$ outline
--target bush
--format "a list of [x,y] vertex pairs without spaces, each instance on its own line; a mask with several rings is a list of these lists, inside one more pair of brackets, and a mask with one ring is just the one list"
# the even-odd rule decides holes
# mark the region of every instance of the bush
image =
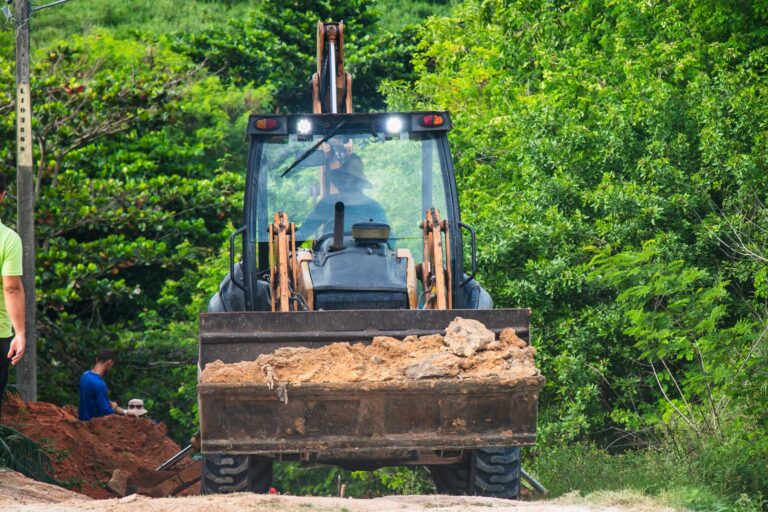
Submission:
[[611,453],[592,444],[575,444],[544,448],[539,447],[524,460],[524,467],[546,486],[553,498],[576,491],[583,496],[599,493],[633,490],[649,496],[653,496],[670,505],[701,511],[730,511],[759,512],[763,506],[768,511],[768,501],[764,501],[765,494],[755,489],[763,489],[766,484],[765,469],[768,465],[768,451],[760,442],[737,435],[722,442],[716,436],[700,439],[664,438],[663,444],[651,449]]
[[18,472],[30,478],[52,484],[59,484],[53,477],[53,468],[49,458],[43,447],[9,426],[0,425],[0,468],[7,468]]

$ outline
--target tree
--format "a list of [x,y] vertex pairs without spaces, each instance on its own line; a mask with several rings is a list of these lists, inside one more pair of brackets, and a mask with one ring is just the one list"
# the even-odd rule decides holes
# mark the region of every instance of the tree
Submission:
[[[714,447],[725,437],[732,454],[749,451],[752,461],[768,459],[768,449],[749,440],[764,422],[765,393],[754,384],[765,377],[766,353],[764,330],[766,311],[761,253],[767,175],[765,124],[767,12],[762,5],[675,2],[653,3],[466,1],[447,18],[429,20],[414,63],[420,78],[412,85],[390,82],[386,85],[389,101],[395,108],[446,108],[454,113],[452,139],[466,221],[478,227],[481,276],[499,305],[532,307],[537,359],[548,382],[542,398],[541,440],[547,443],[589,438],[606,446],[645,446],[672,429],[682,436],[711,433]],[[724,487],[766,491],[756,476],[729,479],[715,474]],[[695,443],[700,458],[708,451]]]
[[311,110],[312,98],[310,79],[316,68],[316,37],[318,21],[344,21],[345,32],[344,37],[348,68],[353,74],[353,99],[355,108],[359,110],[381,109],[385,105],[378,91],[379,82],[386,78],[409,81],[414,78],[410,57],[415,39],[415,30],[409,27],[397,33],[378,30],[376,25],[377,17],[371,0],[358,0],[340,3],[313,2],[305,0],[295,0],[289,3],[271,1],[263,2],[260,9],[247,18],[231,20],[226,26],[178,37],[175,48],[220,76],[226,82],[238,85],[257,84],[273,91],[274,102],[272,107],[275,112],[305,112]]
[[[264,89],[242,92],[229,88],[161,41],[148,44],[140,40],[116,40],[107,31],[86,37],[75,37],[38,56],[34,72],[33,100],[36,106],[36,139],[38,270],[37,274],[41,399],[61,403],[76,403],[78,375],[89,367],[100,347],[118,348],[118,367],[111,377],[111,392],[122,402],[142,393],[159,418],[167,420],[182,440],[194,426],[194,398],[189,396],[169,407],[180,389],[193,389],[196,354],[196,313],[206,306],[197,282],[207,276],[207,267],[214,263],[234,221],[240,214],[245,149],[241,146],[247,110],[271,101]],[[7,94],[0,97],[0,112],[13,110],[11,62],[0,62],[0,79]],[[0,165],[13,170],[14,147],[5,147],[0,155]],[[0,131],[13,141],[13,117],[3,115]],[[174,420],[173,411],[187,410]]]

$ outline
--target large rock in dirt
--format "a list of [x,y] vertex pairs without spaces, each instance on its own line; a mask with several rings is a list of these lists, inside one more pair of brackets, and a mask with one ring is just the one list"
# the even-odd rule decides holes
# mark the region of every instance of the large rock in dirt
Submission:
[[129,471],[121,469],[115,469],[112,474],[112,476],[107,484],[107,487],[121,497],[131,494],[133,491],[129,492],[129,486],[128,481],[131,475]]
[[411,379],[440,378],[454,377],[458,375],[459,371],[459,358],[450,353],[439,353],[431,355],[404,368],[404,372],[405,376]]
[[485,349],[495,341],[495,334],[487,328],[480,321],[456,317],[447,327],[444,342],[451,350],[455,354],[462,357],[471,357],[478,351]]
[[514,346],[521,349],[526,348],[528,344],[523,340],[517,336],[516,331],[512,328],[506,328],[501,331],[499,336],[499,340],[502,345],[509,345]]

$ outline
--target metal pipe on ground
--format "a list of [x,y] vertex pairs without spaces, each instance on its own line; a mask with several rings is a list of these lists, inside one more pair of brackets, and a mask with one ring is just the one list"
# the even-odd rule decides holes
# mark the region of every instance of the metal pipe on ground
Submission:
[[543,495],[548,495],[548,490],[539,482],[531,475],[522,468],[521,469],[521,475],[525,480],[529,482],[534,489]]

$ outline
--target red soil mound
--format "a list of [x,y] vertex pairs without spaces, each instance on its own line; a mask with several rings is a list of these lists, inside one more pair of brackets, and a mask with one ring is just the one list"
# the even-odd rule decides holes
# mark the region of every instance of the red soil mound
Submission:
[[3,401],[2,422],[40,443],[49,451],[57,479],[65,482],[74,490],[95,498],[111,498],[117,495],[105,486],[115,469],[121,469],[131,473],[140,469],[153,469],[179,451],[179,446],[166,436],[165,424],[157,424],[147,419],[112,415],[81,423],[77,418],[77,411],[70,405],[61,408],[49,403],[41,402],[25,403],[15,397]]

